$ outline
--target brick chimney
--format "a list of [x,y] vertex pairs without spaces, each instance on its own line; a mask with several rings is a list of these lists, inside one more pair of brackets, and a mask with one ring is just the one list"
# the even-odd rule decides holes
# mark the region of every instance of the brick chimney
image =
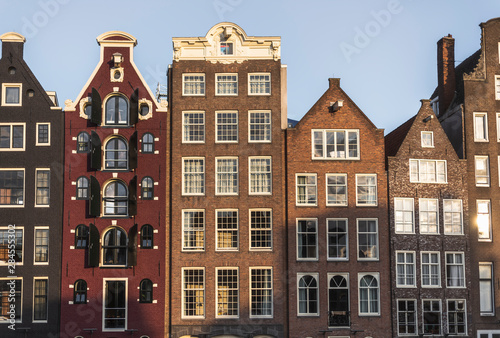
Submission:
[[439,115],[443,114],[448,109],[455,94],[456,85],[455,76],[454,39],[450,33],[448,36],[444,37],[437,42],[438,82],[439,108]]
[[20,34],[14,32],[10,32],[4,34],[0,36],[0,40],[2,41],[2,58],[8,58],[12,55],[17,57],[15,58],[23,59],[23,52],[24,42],[26,41],[25,37]]

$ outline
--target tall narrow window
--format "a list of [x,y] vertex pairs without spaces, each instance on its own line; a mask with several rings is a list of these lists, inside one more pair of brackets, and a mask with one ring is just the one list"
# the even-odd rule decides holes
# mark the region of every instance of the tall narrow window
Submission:
[[326,186],[327,192],[326,190],[327,198],[326,205],[331,206],[347,206],[348,203],[347,198],[347,174],[326,174],[326,180],[327,188]]
[[77,200],[84,200],[89,199],[89,187],[90,189],[89,183],[89,179],[86,177],[82,176],[77,179],[76,186],[76,196]]
[[49,206],[50,202],[50,169],[36,169],[36,199],[35,206]]
[[251,305],[250,318],[272,318],[273,314],[273,297],[272,268],[250,268],[250,301]]
[[127,327],[127,280],[104,279],[103,313],[104,331],[124,331]]
[[249,142],[271,142],[271,111],[249,111]]
[[153,247],[153,228],[150,224],[146,224],[142,226],[140,234],[141,244],[141,248],[144,249],[152,249]]
[[216,195],[238,195],[238,158],[216,158]]
[[317,179],[316,174],[296,174],[296,205],[310,205],[314,206],[317,205]]
[[438,215],[438,199],[424,199],[420,198],[419,201],[419,206],[420,210],[419,214],[420,222],[420,234],[439,234]]
[[238,95],[238,74],[236,73],[234,74],[216,74],[216,95]]
[[328,253],[328,259],[335,260],[348,260],[348,234],[347,219],[327,219]]
[[463,227],[462,204],[462,200],[458,199],[450,200],[452,199],[443,199],[444,225],[444,233],[448,235],[459,235],[463,234]]
[[329,319],[328,324],[332,327],[349,327],[350,323],[349,308],[349,293],[348,274],[339,274],[334,276],[329,275],[329,287],[328,291]]
[[86,304],[87,302],[87,285],[86,281],[82,280],[77,280],[74,285],[74,295],[73,300],[74,304]]
[[380,315],[380,292],[379,287],[378,274],[370,275],[372,274],[358,274],[359,282],[359,315]]
[[183,74],[183,96],[205,96],[205,75],[200,73],[198,74]]
[[36,227],[35,230],[35,243],[34,256],[35,254],[34,264],[48,264],[49,260],[49,227]]
[[238,268],[216,268],[217,276],[217,282],[216,284],[217,288],[216,292],[217,296],[216,300],[217,308],[216,317],[235,318],[239,317],[239,287]]
[[398,323],[398,335],[416,335],[417,331],[416,300],[412,299],[407,300],[405,299],[397,299]]
[[411,198],[394,198],[394,207],[395,229],[395,233],[405,233],[412,234],[415,232],[414,225],[414,200]]
[[397,274],[396,283],[398,287],[412,287],[416,286],[415,277],[415,253],[407,251],[396,251],[396,268]]
[[475,180],[476,186],[480,186],[489,187],[490,185],[489,162],[488,156],[474,156],[475,162]]
[[494,296],[493,273],[493,267],[492,263],[479,263],[479,292],[480,312],[481,316],[490,316],[494,314]]
[[238,210],[217,210],[216,213],[217,217],[216,221],[217,233],[217,244],[216,246],[217,250],[229,250],[233,251],[238,250]]
[[272,157],[249,157],[249,195],[271,194],[272,190]]
[[128,102],[122,95],[116,95],[109,98],[106,103],[106,125],[128,125],[129,121],[129,111]]
[[271,74],[267,73],[249,73],[248,76],[248,95],[271,95]]
[[448,333],[452,335],[467,335],[467,320],[466,311],[465,300],[447,300],[448,316]]
[[77,137],[77,153],[86,153],[90,152],[90,137],[88,133],[86,132],[80,132]]
[[89,228],[83,224],[81,224],[76,227],[75,232],[75,248],[78,249],[85,249],[88,247],[89,235]]
[[36,136],[36,145],[39,146],[49,146],[50,144],[50,123],[37,123],[36,125],[37,129]]
[[205,248],[205,214],[204,210],[183,210],[183,242],[182,251],[203,251]]
[[48,320],[48,278],[35,278],[33,287],[34,291],[34,299],[33,318],[33,322],[38,322],[36,321],[45,322]]
[[205,173],[204,158],[183,158],[183,195],[204,195],[205,191]]
[[299,274],[297,277],[298,281],[298,316],[319,315],[319,302],[317,274],[311,275],[303,275]]
[[250,250],[268,250],[272,249],[272,210],[265,210],[250,210]]
[[112,181],[105,186],[103,194],[104,214],[106,216],[128,216],[128,191],[127,187],[123,182],[119,181]]
[[194,111],[192,112],[183,112],[183,143],[205,143],[205,112],[201,111]]
[[440,280],[440,259],[439,252],[421,252],[421,276],[422,280],[421,282],[423,287],[438,287],[441,285]]
[[24,205],[24,169],[20,170],[0,170],[0,206],[7,206],[11,207]]
[[144,177],[141,182],[141,196],[143,200],[152,200],[154,197],[154,182],[152,178],[150,177]]
[[477,142],[487,142],[488,140],[488,131],[487,114],[485,113],[474,113],[474,141]]
[[118,169],[120,170],[124,169],[128,169],[128,148],[127,144],[123,138],[117,137],[113,137],[106,143],[105,148],[105,169],[111,170]]
[[142,143],[141,147],[142,153],[147,153],[149,154],[154,153],[154,138],[153,134],[149,133],[145,133],[142,137]]
[[222,112],[216,112],[216,142],[223,142],[234,143],[238,142],[238,112],[234,111],[226,111]]
[[204,318],[205,314],[205,272],[203,268],[182,268],[183,278],[183,290],[182,313],[182,318]]
[[422,308],[423,332],[424,334],[439,335],[441,334],[441,300],[422,300]]
[[[23,296],[22,284],[23,280],[20,278],[0,278],[0,323],[9,323],[9,321],[13,319],[16,323],[20,323],[22,319],[22,294]],[[14,307],[14,311],[10,313],[11,309],[11,305],[15,306]],[[8,300],[12,297],[12,302]]]
[[140,283],[140,290],[139,297],[140,303],[152,303],[153,301],[153,284],[151,280],[147,279],[143,279]]
[[491,241],[491,209],[490,200],[477,200],[477,216],[478,238],[479,241]]
[[125,266],[127,259],[127,235],[124,230],[114,227],[105,232],[102,243],[102,253],[103,265]]
[[465,269],[464,254],[460,252],[450,253],[446,252],[446,267],[447,287],[465,287]]
[[377,219],[357,219],[358,241],[358,260],[379,260],[378,237],[378,223]]
[[356,204],[359,206],[376,206],[378,202],[377,199],[377,174],[356,174]]
[[500,100],[500,76],[496,75],[498,76],[495,76],[495,96],[496,100]]
[[297,260],[317,260],[318,250],[317,244],[318,240],[317,225],[317,219],[297,219]]

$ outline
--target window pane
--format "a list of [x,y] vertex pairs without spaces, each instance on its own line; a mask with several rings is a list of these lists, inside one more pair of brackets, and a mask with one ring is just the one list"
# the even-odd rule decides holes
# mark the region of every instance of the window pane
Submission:
[[0,205],[24,205],[24,171],[20,170],[0,170]]

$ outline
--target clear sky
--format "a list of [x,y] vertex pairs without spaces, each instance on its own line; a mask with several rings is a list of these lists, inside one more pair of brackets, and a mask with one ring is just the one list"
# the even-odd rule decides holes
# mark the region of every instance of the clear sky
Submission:
[[172,37],[186,37],[205,36],[210,27],[219,22],[228,21],[239,24],[249,36],[282,36],[282,63],[288,65],[288,117],[299,120],[327,89],[329,77],[340,77],[342,87],[377,127],[385,129],[386,134],[415,114],[420,106],[420,99],[429,98],[437,83],[436,66],[436,41],[450,33],[455,39],[455,56],[457,61],[461,61],[480,48],[480,23],[500,16],[500,1],[496,0],[258,0],[57,0],[0,0],[0,9],[2,16],[0,33],[15,31],[26,36],[25,59],[45,89],[57,91],[59,102],[63,107],[66,99],[75,99],[99,60],[99,49],[95,38],[102,33],[113,30],[120,30],[131,34],[139,40],[135,52],[135,62],[154,93],[157,82],[166,84],[166,69],[172,61]]

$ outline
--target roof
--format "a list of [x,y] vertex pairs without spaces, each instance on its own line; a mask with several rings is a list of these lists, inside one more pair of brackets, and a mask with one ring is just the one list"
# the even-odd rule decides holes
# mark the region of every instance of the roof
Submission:
[[395,129],[387,135],[385,137],[385,146],[386,156],[395,156],[409,131],[417,115],[415,115]]
[[292,128],[295,127],[295,126],[299,121],[292,119],[288,118],[287,121],[288,128]]

